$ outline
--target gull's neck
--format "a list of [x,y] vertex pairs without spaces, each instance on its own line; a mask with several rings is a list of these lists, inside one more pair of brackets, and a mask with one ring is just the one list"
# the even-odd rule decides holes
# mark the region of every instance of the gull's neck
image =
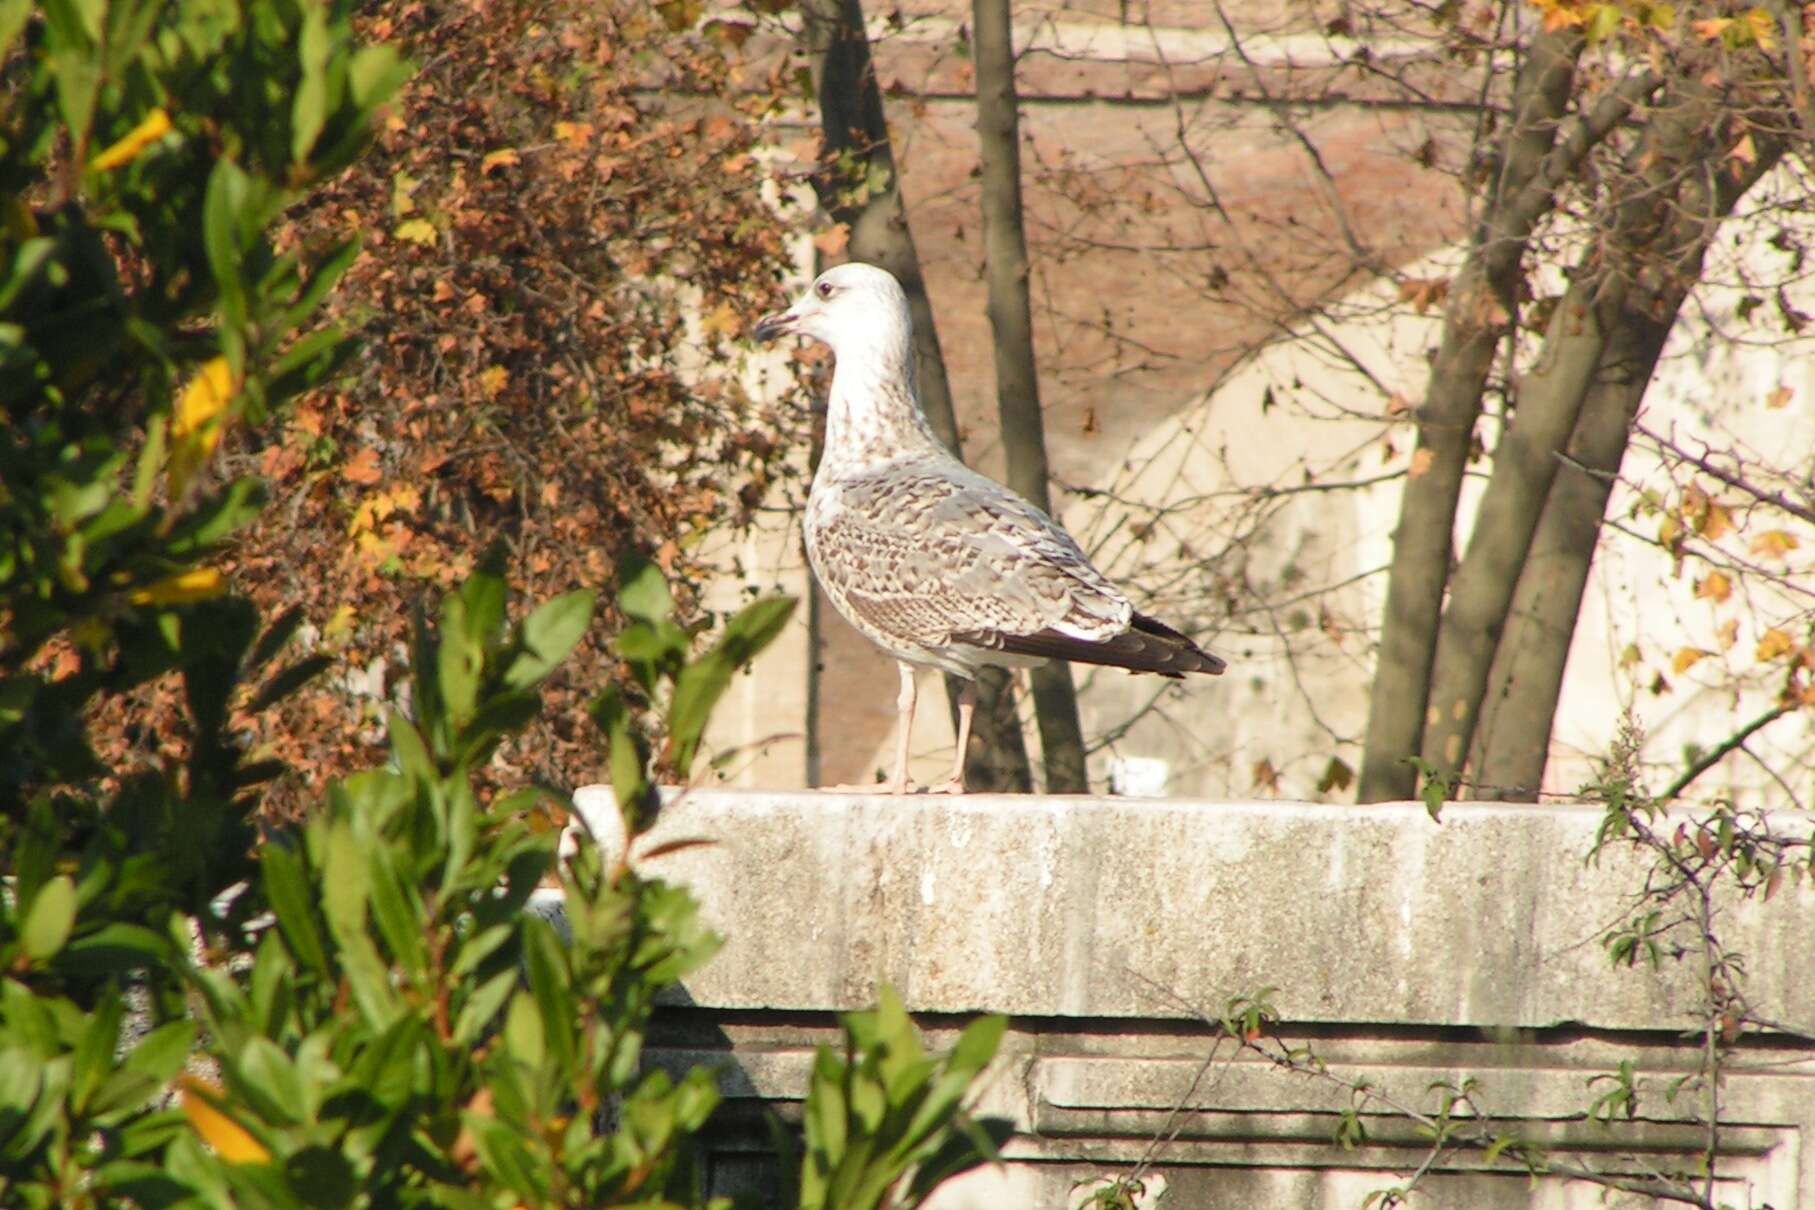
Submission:
[[829,395],[826,438],[819,473],[841,475],[861,472],[880,464],[930,452],[947,453],[928,424],[920,404],[911,342],[904,337],[839,348]]

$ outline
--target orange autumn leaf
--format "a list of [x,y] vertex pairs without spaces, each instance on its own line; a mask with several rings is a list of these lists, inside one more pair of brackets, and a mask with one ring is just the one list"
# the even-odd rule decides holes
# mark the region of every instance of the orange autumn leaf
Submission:
[[848,224],[840,223],[813,237],[812,241],[816,249],[828,256],[841,255],[849,244],[850,229]]
[[1408,470],[1409,476],[1416,478],[1428,473],[1434,461],[1434,452],[1427,448],[1419,448],[1413,453]]
[[1399,283],[1398,294],[1400,301],[1410,303],[1419,314],[1425,314],[1432,306],[1442,304],[1448,297],[1451,281],[1447,278],[1408,278]]
[[1710,501],[1697,518],[1696,528],[1700,535],[1712,541],[1717,540],[1732,528],[1731,515],[1726,506]]
[[1684,647],[1678,650],[1672,662],[1673,673],[1680,676],[1701,660],[1711,655],[1708,651],[1697,648]]
[[1752,553],[1766,557],[1783,558],[1787,553],[1800,548],[1800,540],[1793,534],[1781,529],[1774,529],[1761,534],[1752,541],[1750,549]]
[[1790,652],[1795,646],[1794,642],[1786,632],[1772,627],[1761,636],[1755,651],[1756,658],[1760,661],[1770,661]]
[[1707,599],[1717,602],[1725,602],[1731,596],[1732,588],[1731,578],[1725,573],[1717,570],[1711,572],[1697,583],[1695,594],[1698,598]]
[[252,1134],[217,1107],[217,1102],[224,1101],[224,1093],[220,1088],[195,1077],[187,1077],[182,1080],[182,1105],[185,1115],[196,1132],[223,1160],[234,1164],[259,1163],[269,1160],[271,1154]]
[[359,450],[342,468],[342,476],[354,484],[369,485],[378,483],[383,476],[377,451],[368,446]]

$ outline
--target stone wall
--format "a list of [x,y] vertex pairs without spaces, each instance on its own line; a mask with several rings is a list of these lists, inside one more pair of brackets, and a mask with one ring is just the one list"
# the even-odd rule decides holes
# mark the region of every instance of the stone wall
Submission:
[[[892,981],[938,1048],[975,1011],[1009,1012],[1013,1023],[985,1091],[985,1107],[1021,1124],[1005,1169],[981,1171],[943,1191],[943,1210],[1070,1207],[1084,1182],[1148,1162],[1171,1210],[1358,1208],[1370,1192],[1405,1182],[1431,1155],[1413,1122],[1391,1114],[1367,1115],[1368,1141],[1345,1151],[1332,1138],[1351,1091],[1333,1082],[1281,1070],[1225,1041],[1204,1021],[1233,997],[1272,987],[1281,1043],[1310,1046],[1339,1077],[1366,1080],[1405,1106],[1432,1108],[1431,1084],[1476,1079],[1479,1101],[1509,1132],[1546,1143],[1556,1160],[1641,1179],[1693,1156],[1707,1142],[1696,1095],[1669,1101],[1665,1087],[1700,1062],[1694,957],[1666,958],[1660,969],[1612,969],[1598,938],[1627,911],[1647,872],[1635,852],[1612,849],[1586,864],[1602,813],[1589,806],[1455,805],[1436,824],[1419,804],[1355,806],[1026,797],[910,798],[695,790],[675,800],[631,855],[639,870],[690,885],[728,944],[659,1018],[651,1057],[664,1064],[725,1064],[728,1102],[713,1169],[721,1192],[763,1183],[761,1107],[796,1112],[814,1047],[836,1036],[836,1013],[871,1005],[880,979]],[[1802,1146],[1815,1120],[1815,1051],[1784,1035],[1748,1034],[1737,1043],[1723,1088],[1722,1199],[1738,1207],[1815,1208],[1815,1154]],[[1748,994],[1759,1015],[1808,1027],[1815,956],[1815,891],[1793,880],[1770,902],[1730,902],[1715,922],[1726,943],[1748,957]],[[1651,1206],[1651,1199],[1485,1164],[1479,1151],[1450,1151],[1431,1161],[1412,1205],[1463,1208]],[[1634,1063],[1643,1091],[1636,1118],[1603,1125],[1584,1118],[1597,1075]],[[607,838],[615,829],[608,791],[577,794],[582,811]],[[638,850],[696,835],[717,842],[642,861]],[[1786,812],[1775,820],[1794,835],[1809,835],[1811,818]]]

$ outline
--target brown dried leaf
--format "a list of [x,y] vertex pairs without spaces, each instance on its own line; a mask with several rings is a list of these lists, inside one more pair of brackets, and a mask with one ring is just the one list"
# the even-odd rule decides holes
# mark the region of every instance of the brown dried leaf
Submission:
[[343,477],[350,482],[361,485],[372,485],[381,481],[383,474],[378,453],[372,447],[364,447],[357,451],[353,457],[346,462],[341,471]]

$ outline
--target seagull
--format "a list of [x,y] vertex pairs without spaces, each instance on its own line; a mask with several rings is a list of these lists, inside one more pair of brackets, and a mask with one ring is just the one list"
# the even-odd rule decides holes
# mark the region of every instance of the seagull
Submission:
[[1073,537],[1029,501],[958,461],[933,434],[919,401],[914,369],[912,319],[907,297],[893,274],[870,264],[848,263],[825,271],[788,310],[762,317],[752,331],[758,341],[799,334],[830,345],[835,358],[823,455],[810,489],[803,528],[809,563],[832,604],[853,627],[894,658],[901,669],[895,768],[886,788],[897,796],[908,792],[908,744],[916,701],[915,669],[926,666],[961,677],[956,759],[947,780],[925,788],[932,793],[963,793],[965,758],[976,700],[976,677],[982,666],[1027,667],[1058,659],[1181,678],[1188,673],[1222,674],[1226,664],[1178,631],[1135,610],[1128,598],[1094,567]]

